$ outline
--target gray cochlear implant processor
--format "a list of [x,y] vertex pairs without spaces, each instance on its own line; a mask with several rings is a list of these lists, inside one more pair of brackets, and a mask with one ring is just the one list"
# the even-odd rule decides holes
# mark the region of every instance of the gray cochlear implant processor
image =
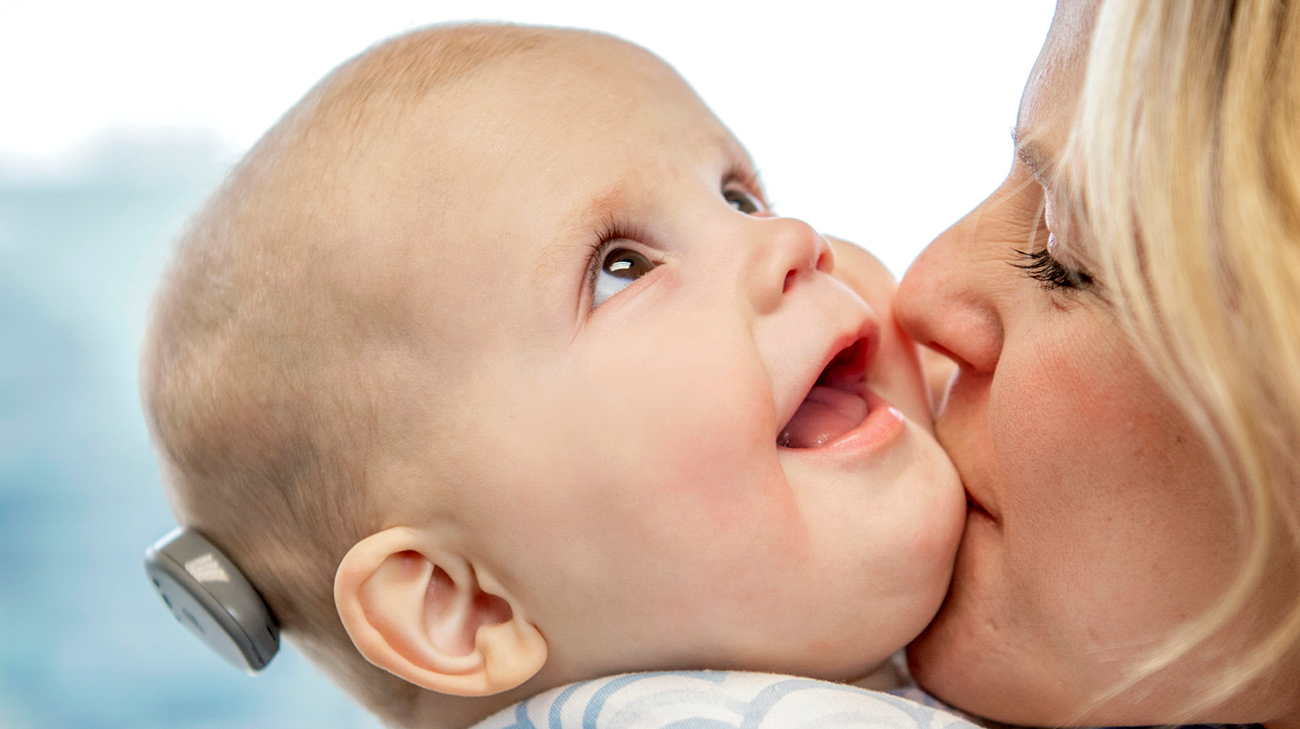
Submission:
[[279,649],[279,628],[265,601],[234,564],[213,545],[196,531],[178,528],[146,550],[144,564],[148,577],[176,618],[223,658],[236,667],[255,674],[268,664]]

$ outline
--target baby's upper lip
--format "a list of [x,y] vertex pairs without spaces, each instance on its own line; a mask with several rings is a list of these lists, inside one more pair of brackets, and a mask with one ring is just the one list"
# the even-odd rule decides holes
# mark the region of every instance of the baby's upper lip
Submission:
[[879,324],[870,318],[863,318],[854,329],[849,329],[838,332],[828,341],[820,359],[809,361],[809,367],[798,381],[798,396],[787,406],[789,411],[778,413],[778,430],[774,437],[779,437],[832,361],[845,350],[856,345],[853,364],[856,371],[856,382],[840,377],[830,384],[839,387],[854,388],[864,397],[868,387],[870,369],[878,349],[880,334]]

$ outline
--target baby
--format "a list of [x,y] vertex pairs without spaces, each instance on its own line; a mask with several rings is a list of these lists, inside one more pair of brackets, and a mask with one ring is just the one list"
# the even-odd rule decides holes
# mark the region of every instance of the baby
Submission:
[[673,70],[644,50],[594,32],[462,24],[423,30],[380,44],[331,73],[265,135],[193,222],[158,295],[143,358],[142,393],[174,512],[240,564],[298,648],[384,721],[400,727],[458,727],[552,686],[616,672],[675,668],[742,668],[849,681],[872,671],[926,626],[944,596],[965,510],[959,479],[931,434],[927,391],[914,346],[892,321],[893,280],[874,258],[770,211],[746,152]]

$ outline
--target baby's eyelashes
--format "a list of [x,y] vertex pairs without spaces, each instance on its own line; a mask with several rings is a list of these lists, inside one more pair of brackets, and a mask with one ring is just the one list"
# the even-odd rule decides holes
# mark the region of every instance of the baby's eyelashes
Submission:
[[620,246],[620,241],[612,241],[606,247],[595,273],[592,308],[599,306],[612,296],[652,270],[658,265],[642,253],[632,248]]
[[760,198],[741,187],[733,185],[723,189],[723,197],[731,206],[740,212],[751,215],[767,212],[767,208]]

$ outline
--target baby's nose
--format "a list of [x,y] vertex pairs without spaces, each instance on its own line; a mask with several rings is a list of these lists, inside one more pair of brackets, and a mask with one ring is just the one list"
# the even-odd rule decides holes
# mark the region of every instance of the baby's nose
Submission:
[[833,252],[827,240],[806,223],[795,218],[766,218],[753,221],[759,234],[755,238],[746,284],[756,309],[762,314],[777,308],[784,296],[817,272],[831,273],[834,266]]

